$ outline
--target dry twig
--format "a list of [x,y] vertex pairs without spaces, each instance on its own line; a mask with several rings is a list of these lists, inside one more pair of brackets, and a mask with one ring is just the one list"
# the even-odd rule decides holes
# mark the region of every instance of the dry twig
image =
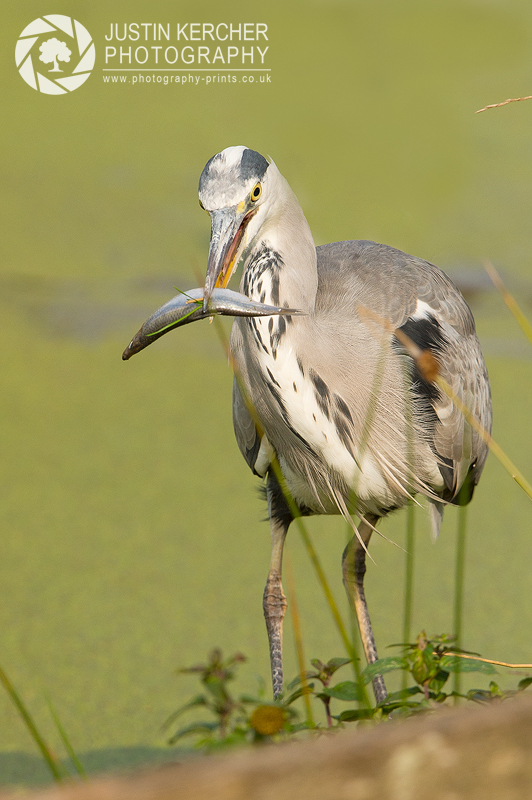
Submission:
[[499,107],[515,102],[523,101],[532,99],[532,95],[530,96],[521,97],[515,98],[510,98],[502,102],[488,105],[476,111],[475,113],[480,113],[488,109],[493,108]]

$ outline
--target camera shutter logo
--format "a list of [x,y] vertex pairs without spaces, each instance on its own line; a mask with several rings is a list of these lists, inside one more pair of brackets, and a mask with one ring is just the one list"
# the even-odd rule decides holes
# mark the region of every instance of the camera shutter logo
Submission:
[[22,32],[17,42],[15,53],[16,65],[21,76],[27,84],[41,93],[58,95],[72,92],[84,83],[90,75],[95,63],[95,47],[90,34],[84,26],[73,18],[63,15],[54,14],[39,18],[30,23]]

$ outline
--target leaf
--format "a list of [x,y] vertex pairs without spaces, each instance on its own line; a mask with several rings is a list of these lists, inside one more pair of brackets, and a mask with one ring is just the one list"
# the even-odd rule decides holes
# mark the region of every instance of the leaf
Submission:
[[194,707],[201,706],[205,706],[208,704],[206,699],[204,695],[198,695],[171,714],[163,724],[161,728],[163,731],[171,724],[183,713],[189,709]]
[[367,685],[377,674],[384,674],[391,671],[400,669],[407,670],[409,665],[406,658],[399,657],[391,657],[379,659],[375,662],[367,666],[362,673],[362,678]]
[[213,732],[219,728],[219,724],[214,722],[210,723],[203,723],[199,722],[197,723],[193,723],[177,731],[169,740],[169,744],[174,744],[179,739],[185,736],[198,733]]
[[288,691],[292,689],[296,686],[301,682],[301,677],[297,675],[294,679],[287,684],[286,688]]
[[239,696],[239,702],[245,704],[256,704],[258,705],[263,703],[264,701],[261,699],[250,695],[244,694]]
[[420,636],[420,645],[411,652],[408,657],[409,665],[409,669],[416,682],[421,685],[434,678],[439,670],[439,659],[435,653],[432,646],[429,641],[422,641]]
[[245,742],[248,732],[245,728],[241,727],[237,727],[232,731],[218,742],[222,746],[228,747],[236,745],[240,745]]
[[455,644],[452,648],[454,652],[454,654],[462,654],[476,656],[481,656],[481,654],[475,651],[470,651],[460,647],[457,647]]
[[227,749],[234,746],[241,746],[246,743],[247,730],[241,728],[237,728],[222,739],[207,737],[200,738],[194,745],[196,749],[203,749],[209,752],[214,752]]
[[366,708],[364,709],[349,709],[344,711],[339,715],[334,717],[340,722],[351,721],[355,721],[363,719],[372,719],[375,710]]
[[361,693],[358,683],[351,681],[345,681],[335,685],[334,687],[327,687],[323,689],[322,693],[327,696],[346,701],[357,701],[361,699]]
[[310,730],[314,730],[316,729],[312,726],[306,721],[303,722],[295,723],[290,727],[290,731],[294,733],[302,731],[312,729]]
[[479,702],[489,702],[494,699],[494,695],[488,690],[473,689],[468,691],[466,695],[467,699],[472,701]]
[[342,658],[333,658],[328,661],[326,665],[325,665],[328,671],[331,675],[344,665],[351,663],[351,658]]
[[429,709],[422,707],[420,703],[409,703],[405,705],[401,704],[389,709],[383,706],[383,711],[389,714],[389,718],[393,720],[397,719],[401,720],[426,711]]
[[432,690],[428,692],[429,699],[441,704],[444,703],[449,695],[447,693],[443,692],[438,689]]
[[530,685],[532,684],[532,676],[529,676],[519,681],[518,686],[518,690],[521,691],[525,689]]
[[466,659],[455,656],[443,656],[440,661],[441,668],[450,672],[462,672],[464,673],[477,671],[486,674],[497,674],[497,671],[493,665],[485,662],[474,659]]
[[447,681],[449,677],[449,671],[440,669],[438,671],[427,683],[428,688],[434,691],[439,693]]
[[384,702],[385,704],[403,700],[407,698],[416,694],[424,694],[419,686],[414,686],[406,689],[401,690],[389,694]]
[[194,666],[188,667],[182,667],[177,669],[176,672],[178,674],[182,674],[203,673],[207,671],[207,666],[199,664]]
[[293,693],[285,700],[283,700],[283,706],[287,706],[294,702],[297,699],[307,693],[311,694],[315,684],[310,683],[312,684],[307,684],[306,688],[301,687]]
[[[287,686],[287,690],[290,690],[296,686],[301,682],[301,675],[297,675]],[[313,678],[317,677],[315,673],[308,671],[304,674],[307,681]]]

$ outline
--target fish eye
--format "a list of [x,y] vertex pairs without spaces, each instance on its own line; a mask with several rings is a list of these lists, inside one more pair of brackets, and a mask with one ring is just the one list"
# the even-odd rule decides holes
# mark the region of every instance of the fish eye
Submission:
[[252,202],[257,202],[260,197],[262,192],[262,188],[260,182],[255,185],[250,195]]

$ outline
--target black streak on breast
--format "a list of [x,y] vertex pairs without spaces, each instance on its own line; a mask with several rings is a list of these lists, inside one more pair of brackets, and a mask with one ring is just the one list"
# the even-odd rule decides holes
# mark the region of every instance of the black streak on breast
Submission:
[[351,456],[356,461],[351,434],[351,429],[347,422],[345,417],[335,412],[334,417],[334,424],[339,438],[342,443]]
[[346,403],[341,396],[334,394],[334,400],[339,410],[348,421],[353,425],[353,420],[349,408]]
[[330,403],[331,395],[328,387],[321,377],[314,371],[310,370],[309,374],[314,385],[316,400],[321,411],[325,415],[328,420],[330,420]]
[[271,394],[277,403],[284,421],[287,427],[292,433],[304,446],[306,450],[317,458],[317,455],[306,439],[293,427],[289,420],[285,405],[280,393],[273,384],[266,380],[266,384]]

